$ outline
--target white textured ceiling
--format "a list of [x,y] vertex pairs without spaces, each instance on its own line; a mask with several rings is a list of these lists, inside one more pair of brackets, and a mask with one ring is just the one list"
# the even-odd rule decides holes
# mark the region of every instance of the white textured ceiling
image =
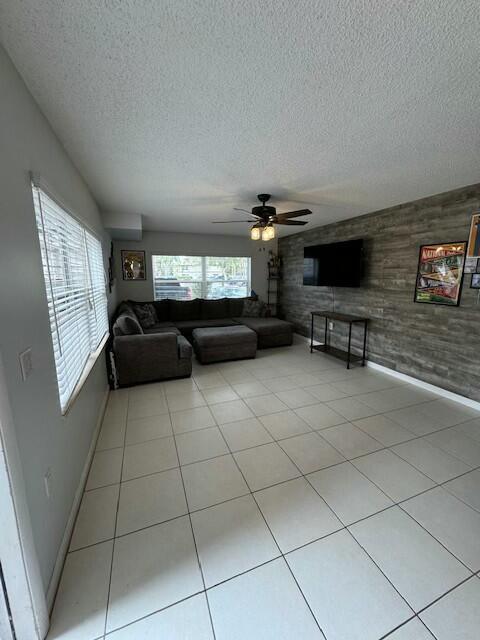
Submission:
[[480,181],[480,0],[149,0],[0,0],[0,39],[104,211],[144,214],[144,229],[245,234],[247,225],[210,225],[210,219],[242,219],[231,207],[252,207],[257,192],[274,193],[279,211],[308,206],[314,211],[307,228]]

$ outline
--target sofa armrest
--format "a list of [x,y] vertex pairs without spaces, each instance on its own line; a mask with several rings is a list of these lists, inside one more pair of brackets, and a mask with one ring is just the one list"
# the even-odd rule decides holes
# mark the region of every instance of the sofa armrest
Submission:
[[158,334],[148,334],[121,336],[115,336],[113,343],[113,348],[118,379],[120,385],[137,384],[143,382],[177,376],[177,369],[179,358],[177,339],[177,335],[173,333],[160,333]]
[[191,359],[192,357],[192,346],[188,340],[183,336],[181,335],[177,337],[178,357],[182,359],[182,358]]

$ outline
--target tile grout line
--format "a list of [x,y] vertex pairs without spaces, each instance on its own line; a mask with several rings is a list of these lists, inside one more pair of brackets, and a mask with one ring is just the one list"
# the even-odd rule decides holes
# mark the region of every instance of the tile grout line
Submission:
[[[476,471],[480,470],[480,465],[458,475],[450,479],[438,483],[432,479],[435,485],[398,501],[396,501],[386,494],[384,490],[366,475],[352,463],[352,460],[356,460],[360,458],[365,457],[372,454],[363,454],[357,458],[347,459],[341,462],[326,466],[307,473],[303,473],[282,447],[282,450],[289,458],[295,466],[299,469],[300,475],[295,478],[291,478],[277,482],[257,490],[258,491],[262,491],[269,488],[278,486],[289,482],[300,477],[305,478],[310,485],[324,502],[326,500],[319,494],[314,485],[312,485],[308,476],[344,464],[349,463],[362,475],[380,491],[387,498],[391,500],[392,504],[369,515],[361,518],[345,525],[345,527],[352,526],[388,509],[392,508],[394,506],[399,506],[403,503],[438,488],[443,488],[443,485]],[[123,481],[119,484],[129,483],[142,478],[149,477],[162,474],[184,466],[190,466],[198,463],[194,462],[183,465],[166,469]],[[133,530],[115,537],[116,538],[120,538],[157,525],[165,522],[169,522],[183,516],[187,515],[187,513],[164,520],[160,522]],[[221,501],[208,506],[192,510],[190,513],[196,513],[207,509],[213,506],[217,506],[244,496],[248,495],[248,492],[239,496]],[[216,459],[220,457],[234,456],[235,453],[241,453],[242,451],[251,450],[264,446],[264,444],[257,446],[244,449],[199,461],[198,462],[205,462]],[[71,553],[108,541],[115,539],[113,538],[108,538],[103,540],[80,547],[69,552]],[[476,512],[477,510],[450,492],[448,493]],[[115,483],[89,490],[90,491],[95,491],[102,488],[115,486],[119,483]],[[276,441],[265,444],[279,444]],[[406,461],[400,458],[400,459],[407,464],[411,464]],[[327,502],[327,506],[332,510],[332,508]],[[324,536],[315,540],[318,540],[328,536]],[[299,434],[302,435],[309,435],[308,434]],[[329,445],[334,449],[333,445]],[[301,545],[300,548],[306,545]],[[371,453],[377,453],[375,451]],[[342,523],[343,521],[339,518]]]
[[476,578],[476,574],[471,575],[466,577],[462,581],[455,585],[451,587],[445,592],[440,595],[427,605],[418,611],[417,615],[420,617],[421,614],[447,596],[458,588],[462,586],[466,583],[475,578]]
[[202,580],[203,588],[209,616],[210,623],[214,640],[216,639],[215,628],[214,629],[213,619],[207,593],[204,573],[198,550],[197,543],[195,536],[187,494],[181,465],[180,464],[180,459],[175,434],[173,436],[177,457],[179,464],[179,469],[181,478],[185,501],[188,512],[188,516],[192,538],[194,545],[197,561]]
[[[261,509],[252,490],[245,477],[238,462],[232,452],[230,451],[230,453],[238,470],[250,492],[250,495],[254,502],[272,538],[275,543],[282,558],[297,586],[316,624],[324,638],[327,640],[327,638],[308,601],[300,586],[289,565],[282,550]],[[221,432],[228,450],[231,450],[222,432]],[[255,567],[250,570],[252,570],[259,567]],[[274,559],[270,560],[273,562]]]
[[[381,488],[375,481],[370,478],[360,469],[349,460],[350,463],[368,480],[377,487],[377,489],[393,502],[393,504],[377,513],[385,511],[391,508],[396,506],[402,510],[402,512],[412,519],[415,522],[431,536],[438,543],[451,555],[459,562],[469,571],[472,573],[475,573],[470,568],[451,551],[439,540],[410,514],[409,515],[408,511],[401,506],[402,504],[419,496],[434,490],[443,486],[422,472],[418,470],[412,465],[407,461],[404,460],[393,451],[392,452],[394,455],[420,473],[432,481],[435,485],[434,487],[430,487],[418,493],[413,494],[413,495],[398,501],[394,499]],[[465,475],[476,469],[472,469],[461,475]],[[351,526],[357,523],[349,524],[347,528]],[[359,456],[364,457],[371,454],[367,454],[364,456]],[[372,516],[367,516],[370,517],[377,514],[372,514]],[[314,489],[316,488],[312,485],[311,485]],[[307,481],[310,480],[306,477]],[[444,481],[449,482],[450,480]],[[342,522],[344,521],[339,518]],[[455,476],[460,477],[462,476]]]
[[[324,470],[332,468],[339,465],[349,463],[362,475],[380,491],[387,498],[391,500],[392,504],[369,515],[363,517],[344,525],[344,528],[354,525],[395,506],[399,506],[403,503],[438,488],[443,488],[443,485],[469,474],[480,469],[480,466],[472,469],[445,481],[438,483],[433,480],[435,486],[423,490],[399,501],[395,501],[387,494],[372,480],[359,469],[352,464],[351,460],[346,459],[342,462],[315,470],[311,472],[304,473],[299,470],[300,474],[299,476],[280,481],[257,490],[256,491],[261,491],[284,484],[301,477],[305,479],[324,502],[325,500],[310,481],[309,476]],[[127,532],[123,534],[117,535],[113,538],[107,538],[69,551],[70,554],[96,545],[105,542],[110,541],[116,538],[121,538],[151,527],[183,517],[189,513],[195,513],[203,511],[214,506],[217,506],[250,494],[246,493],[235,497],[220,501],[208,506],[199,508],[154,524]],[[162,474],[175,469],[179,469],[183,466],[189,466],[197,463],[190,463],[187,465],[182,465],[178,467],[174,467],[135,478],[120,482],[122,484],[132,482],[138,479]],[[234,452],[225,454],[204,460],[198,462],[205,462],[216,459],[220,457],[226,457],[230,455],[233,457],[235,453],[260,447],[265,445],[257,445],[259,446]],[[454,497],[471,509],[478,511],[472,507],[453,494],[448,492]],[[282,448],[282,450],[289,458],[295,466],[299,469],[287,453]],[[312,541],[320,540],[332,534],[328,534]],[[106,487],[116,486],[117,483],[106,485]],[[333,510],[331,506],[326,503],[329,509]],[[343,524],[342,519],[336,514],[335,514]],[[301,545],[297,548],[301,548],[307,545]],[[275,442],[265,444],[276,444]],[[89,491],[94,491],[98,489],[92,489]]]
[[120,469],[120,478],[115,515],[114,530],[114,537],[112,545],[111,559],[110,564],[109,577],[107,597],[106,602],[104,626],[104,637],[107,632],[107,627],[110,604],[111,590],[113,570],[114,557],[116,542],[116,534],[121,494],[121,481],[123,472],[123,468],[125,456],[125,443],[127,434],[128,422],[128,416],[130,405],[130,391],[127,396],[126,423],[122,455],[122,459]]
[[[433,432],[431,433],[437,433],[435,432],[441,431],[452,428],[459,425],[460,424],[462,424],[462,422],[467,422],[471,420],[472,418],[470,417],[468,418],[467,418],[463,421],[454,425],[444,427],[440,430]],[[432,482],[434,482],[436,486],[429,489],[424,492],[426,492],[435,488],[438,486],[441,486],[441,484],[444,484],[451,481],[456,478],[461,476],[455,476],[455,477],[448,480],[443,483],[438,483],[434,481]],[[250,494],[254,499],[255,503],[259,509],[261,514],[265,521],[263,514],[263,513],[259,507],[254,495],[254,491],[253,493],[250,489]],[[227,447],[230,452],[230,454],[234,459],[237,466],[238,468],[238,464],[236,462],[235,455],[234,457],[233,452],[228,445],[227,441],[226,443]],[[296,435],[292,436],[290,436],[286,438],[283,438],[278,440],[274,440],[275,443],[277,444],[282,441],[286,439],[290,439],[292,437],[296,437]],[[303,474],[299,469],[300,473],[300,477],[302,477],[306,479],[310,486],[312,486],[305,474]],[[217,424],[219,423],[215,423],[217,428],[219,428],[219,430],[224,440],[225,440],[225,438],[223,433],[220,427],[222,426]],[[117,517],[118,515],[118,504],[120,493],[122,481],[119,484],[119,494],[117,502]],[[330,510],[334,513],[335,513],[333,509],[325,501],[323,497],[321,496],[320,497],[325,503]],[[422,438],[430,434],[425,434],[422,436],[416,436],[410,440],[412,440]],[[473,468],[461,475],[466,475],[472,471],[476,470]],[[314,432],[318,434],[316,435],[320,435],[317,430],[312,429],[309,427],[310,428],[310,432]],[[176,440],[175,436],[179,434],[172,433],[173,436],[175,444],[176,446]],[[284,452],[287,456],[291,460],[290,456],[285,452],[281,446],[281,444],[279,444],[280,447]],[[409,462],[404,460],[397,454],[396,453],[397,457],[398,457],[408,464],[410,464]],[[291,481],[292,480],[288,480],[284,481],[275,484],[283,484],[283,483]],[[124,441],[123,451],[125,454],[125,446],[126,448],[125,439]],[[182,466],[188,466],[186,465],[180,465],[180,462],[179,465],[180,473],[181,471]],[[198,555],[198,549],[197,551],[197,558],[199,562],[200,567],[201,569],[201,566]],[[256,447],[250,447],[247,449],[251,449],[256,448],[262,445],[256,445],[258,446]],[[201,510],[209,508],[215,505],[209,505],[211,506],[200,509]],[[416,403],[413,405],[406,405],[409,406],[416,406],[416,404],[424,404],[422,403]],[[237,499],[238,498],[233,498],[223,502],[228,502],[228,501]],[[371,515],[366,517],[365,519],[367,519],[376,514],[371,514]],[[186,433],[190,433],[199,430],[191,430],[193,431],[184,432]],[[226,386],[231,386],[227,379],[227,385],[223,385]],[[343,464],[348,461],[347,459],[343,462],[337,464]],[[395,506],[400,504],[398,503],[393,502],[395,503],[391,506]],[[366,455],[371,455],[369,454],[364,454],[361,456],[357,456],[359,457],[363,457]],[[298,470],[298,466],[292,461],[292,462]],[[237,576],[233,576],[232,578],[228,578],[225,582],[235,577]],[[390,449],[390,447],[383,447],[383,449]],[[258,567],[256,567],[254,568],[247,571],[247,572],[253,570]],[[268,523],[266,523],[267,526],[271,533],[270,527],[269,529],[268,524]],[[273,540],[274,539],[276,543],[276,540],[272,533]],[[244,477],[243,474],[239,468],[240,473],[242,473],[242,477]],[[246,400],[243,398],[239,398],[243,401]],[[327,440],[327,442],[330,446],[334,446],[333,445],[331,445]],[[102,487],[96,487],[95,489],[91,489],[94,490]],[[211,459],[212,459],[219,456],[215,456],[212,458],[208,458]],[[123,467],[123,457],[122,459],[122,469]],[[191,463],[188,464],[194,464],[198,461]],[[354,425],[361,429],[363,431],[358,425]],[[373,482],[369,479],[371,478],[366,478],[371,482]],[[192,512],[189,511],[189,517]],[[193,532],[193,526],[192,529],[192,535],[194,535]],[[113,552],[112,554],[112,563],[113,561]],[[322,384],[331,384],[327,382],[325,383]],[[171,415],[171,413],[169,410],[168,414]],[[178,456],[178,448],[177,450],[177,458]],[[212,403],[215,404],[222,404],[220,403]],[[447,452],[445,452],[449,455],[452,455]],[[149,475],[156,475],[154,474],[146,474]],[[103,485],[106,486],[113,486],[111,485]],[[405,500],[411,499],[411,497],[410,497]],[[429,400],[425,402],[429,402],[432,400]],[[183,481],[183,474],[182,476],[182,483]],[[342,522],[340,518],[339,517],[339,521]],[[335,532],[332,532],[332,534],[327,534],[329,535],[331,535]],[[111,584],[111,575],[110,577],[110,582]],[[260,396],[253,396],[256,397],[262,397]],[[371,438],[370,434],[367,433],[367,436],[368,434]],[[274,391],[273,393],[272,391],[273,395],[275,395]],[[289,410],[293,410],[290,408],[289,406]],[[351,423],[351,421],[349,420],[347,421]],[[184,487],[184,493],[185,491],[185,485]],[[116,530],[116,524],[115,526],[115,532]],[[346,525],[344,528],[348,528]],[[115,539],[118,536],[115,536],[114,541]],[[284,557],[284,555],[282,552],[282,556]],[[202,573],[202,579],[203,577],[203,571]],[[428,605],[429,606],[431,606],[432,603]],[[383,415],[381,414],[375,414],[378,415]],[[337,466],[335,465],[329,465],[332,466]],[[135,480],[133,479],[132,479],[128,481]],[[277,486],[275,485],[269,485],[272,486]],[[177,516],[180,517],[185,517],[183,516]],[[307,543],[307,545],[309,544],[311,544],[312,543]],[[289,566],[288,563],[287,561],[287,566]],[[357,458],[353,458],[351,460],[355,459]],[[314,487],[312,488],[316,491]],[[383,494],[383,490],[379,489],[381,490]],[[188,501],[187,503],[187,508],[188,506]],[[189,598],[193,596],[188,596]],[[207,603],[208,601],[208,596],[207,598]],[[271,395],[269,394],[264,394],[267,395]],[[258,419],[258,416],[255,417]],[[205,427],[208,428],[212,428],[210,427]],[[238,453],[238,451],[234,452],[237,453]],[[248,494],[243,494],[246,495],[250,495]],[[157,526],[155,525],[150,525],[153,526]],[[130,535],[128,534],[123,534],[126,535]],[[93,543],[96,544],[100,544],[98,543]],[[471,575],[469,578],[466,579],[470,579]],[[110,585],[109,586],[109,591],[110,589]],[[226,423],[224,424],[228,424],[230,423]],[[390,446],[394,446],[396,445],[392,445]],[[424,473],[422,472],[420,471],[420,473]],[[248,484],[247,482],[247,486],[248,488]],[[319,496],[318,492],[316,492]],[[388,507],[386,508],[390,508],[392,507]],[[403,509],[401,510],[405,512]],[[190,517],[190,521],[191,523],[191,519]],[[351,526],[353,525],[349,525],[347,526]],[[195,542],[195,538],[194,536],[194,540]],[[88,546],[92,546],[94,545],[90,545]],[[457,587],[453,587],[453,589]],[[207,591],[205,588],[205,592]],[[444,596],[440,596],[440,598],[442,597]],[[308,603],[307,601],[307,604],[309,607]],[[174,605],[170,605],[168,606],[172,606]],[[210,613],[210,617],[211,619],[211,615]],[[393,632],[389,632],[389,634],[391,633]],[[245,401],[244,404],[246,404]],[[321,439],[324,440],[324,438]],[[408,512],[407,515],[409,515]],[[305,545],[303,545],[303,546],[307,546]],[[289,554],[291,552],[290,550]],[[203,392],[202,395],[203,397]],[[403,425],[398,425],[401,426]],[[269,443],[272,444],[274,443]],[[381,444],[383,443],[378,443]],[[414,465],[409,465],[412,466]],[[429,533],[428,530],[427,532]],[[134,532],[129,532],[132,533]],[[321,539],[323,538],[318,538]],[[278,547],[278,542],[277,545]],[[106,621],[105,624],[106,626]],[[212,627],[213,629],[213,624]],[[106,634],[106,629],[105,632]],[[285,377],[287,377],[286,375]],[[441,399],[440,397],[439,399]],[[227,400],[226,402],[228,402]],[[295,411],[294,409],[293,411]],[[235,422],[234,420],[233,422]],[[414,435],[413,433],[412,435]],[[336,447],[332,447],[334,448]],[[245,450],[244,448],[243,450]],[[394,451],[393,453],[395,453]],[[455,457],[454,455],[453,457]],[[414,466],[413,468],[415,468]],[[312,473],[314,473],[313,471]],[[426,475],[425,473],[424,475]],[[143,475],[142,477],[144,477]],[[375,484],[374,482],[373,484]],[[266,488],[268,488],[267,486]],[[326,537],[325,535],[324,537]],[[432,537],[434,537],[433,535]],[[103,540],[102,542],[104,542]],[[314,542],[313,540],[312,542]],[[80,550],[79,548],[78,550]],[[450,551],[449,553],[451,553]],[[241,575],[240,573],[239,575]],[[215,586],[217,586],[216,584]],[[188,599],[187,597],[186,599]],[[150,613],[149,615],[151,615]],[[168,403],[168,400],[167,401]],[[216,422],[216,419],[215,421]],[[268,429],[267,430],[268,432]],[[448,549],[447,550],[448,552]],[[303,596],[303,593],[302,594]]]
[[[67,559],[70,553],[99,544],[112,540],[112,538],[106,540],[98,541],[89,545],[73,550],[71,549],[71,545],[79,517],[81,507],[87,491],[85,487],[87,486],[89,474],[93,465],[94,458],[96,451],[95,447],[91,460],[86,478],[82,495],[79,506],[72,529],[69,542],[56,588],[49,613],[50,623],[51,621],[52,614],[54,610],[62,579]],[[110,392],[106,403],[104,413],[100,427],[97,434],[96,443],[97,444],[100,437],[103,426],[103,422],[110,398]],[[126,415],[125,417],[125,432],[126,430]],[[112,485],[107,486],[115,486],[116,482]],[[127,405],[128,403],[128,394],[127,396]]]
[[392,637],[392,635],[414,620],[417,620],[422,627],[426,629],[428,633],[432,636],[433,640],[438,640],[436,636],[433,633],[420,618],[416,613],[415,616],[406,621],[380,638],[379,640],[387,640]]
[[[390,499],[395,503],[387,508],[382,510],[382,512],[394,507],[398,507],[401,511],[415,522],[419,526],[431,537],[439,544],[453,557],[469,571],[473,574],[474,572],[439,540],[427,529],[420,523],[407,511],[402,507],[402,503],[406,502],[440,487],[438,484],[414,495],[396,502],[387,494],[381,489],[379,485],[369,478],[359,469],[354,467],[363,475]],[[363,547],[356,539],[353,533],[349,531],[359,545]],[[354,526],[354,523],[346,527],[348,528]],[[363,550],[371,557],[365,549]],[[377,563],[371,558],[373,562]]]
[[[262,422],[262,425],[273,439],[273,442],[279,443],[302,435],[306,435],[313,432],[320,436],[327,444],[335,449],[345,459],[341,462],[335,463],[319,469],[328,468],[342,464],[346,461],[358,460],[374,453],[386,450],[390,450],[394,447],[409,442],[426,438],[426,437],[452,429],[457,430],[454,428],[464,423],[464,422],[458,423],[454,425],[441,428],[423,435],[417,435],[412,433],[413,437],[407,440],[389,446],[382,443],[366,432],[352,421],[343,422],[339,424],[321,428],[319,429],[314,429],[299,416],[296,416],[308,425],[309,431],[280,438],[275,439],[274,437],[267,427]],[[323,436],[320,434],[324,431],[349,424],[358,428],[371,438],[377,441],[380,446],[381,447],[370,452],[360,454],[351,458],[347,458],[333,445]],[[146,443],[171,437],[174,435],[184,435],[203,431],[217,427],[221,430],[222,427],[230,425],[243,420],[243,419],[220,424],[217,423],[213,425],[176,433],[172,429],[172,434],[155,438],[151,438],[147,440],[126,445],[128,447],[139,445]],[[429,445],[468,466],[470,465],[453,454],[437,446],[429,443]],[[396,452],[392,451],[396,456],[427,477],[429,477],[422,471],[418,469],[411,463],[400,456]],[[193,462],[188,463],[181,466],[186,466],[213,459],[228,454],[222,454],[219,456],[214,456]],[[267,444],[272,444],[272,442],[268,442],[262,444],[235,450],[235,453],[248,450],[253,449],[259,446],[263,446]],[[128,482],[143,477],[151,476],[159,471],[151,473],[145,474],[125,480],[121,482]],[[108,484],[84,490],[87,492],[113,485],[118,483],[110,483]],[[123,447],[111,447],[113,448],[99,450],[99,452],[106,451],[110,451],[121,448]],[[260,418],[265,416],[255,416],[245,419],[256,419],[260,421]],[[459,476],[455,476],[444,482],[448,482],[457,478],[465,474],[459,474]],[[480,467],[480,465],[477,465],[465,473],[475,470]],[[477,441],[464,434],[459,435],[463,435],[476,443]],[[376,414],[376,416],[368,416],[371,417],[375,417],[378,415],[386,415],[384,414]],[[158,414],[160,417],[168,414]],[[274,413],[272,414],[264,414],[267,415],[277,415]],[[295,410],[288,410],[296,413]],[[470,422],[469,418],[465,422]],[[168,469],[172,469],[177,467],[171,467]],[[276,413],[281,413],[284,411],[280,411]],[[167,469],[161,470],[166,472]],[[157,416],[149,416],[153,418]],[[429,478],[434,482],[433,478]],[[196,407],[199,408],[206,408],[204,407]],[[403,425],[397,425],[401,427]]]
[[[415,615],[415,612],[413,608],[388,577],[364,548],[360,545],[347,526],[344,526],[344,528],[331,533],[330,535],[345,530],[354,540],[369,558],[389,583],[395,591],[411,610]],[[302,474],[303,477],[327,507],[337,518],[341,524],[345,524],[343,521],[332,507],[327,502],[316,489],[305,475]],[[284,558],[292,574],[293,576],[293,572],[288,562],[287,558]],[[296,467],[295,462],[291,459],[287,452],[285,452],[287,456]],[[313,544],[319,540],[328,536],[324,536],[324,537],[311,542],[307,544]],[[292,553],[298,549],[289,551],[287,555]],[[301,471],[297,466],[297,470]],[[373,513],[371,517],[376,514]]]
[[[438,484],[434,486],[414,494],[395,503],[390,497],[362,472],[353,465],[355,469],[377,488],[381,493],[393,503],[368,515],[348,523],[349,524],[344,524],[345,521],[340,518],[326,501],[324,497],[320,494],[318,492],[314,485],[310,481],[309,476],[324,470],[333,468],[331,466],[340,466],[337,464],[326,467],[323,467],[315,471],[311,471],[305,474],[301,472],[301,475],[294,478],[290,478],[287,480],[280,480],[280,481],[257,490],[253,493],[258,493],[274,487],[277,487],[283,484],[304,478],[321,499],[326,503],[328,507],[340,521],[343,526],[339,529],[313,540],[300,545],[286,552],[287,553],[301,549],[314,542],[327,538],[337,532],[369,519],[393,507],[399,506],[403,503],[418,497],[436,489],[442,488],[442,484]],[[207,506],[208,507],[201,507],[192,511],[187,511],[179,515],[159,522],[135,529],[111,538],[106,538],[97,542],[93,542],[84,546],[73,549],[68,553],[75,553],[84,549],[88,549],[104,542],[109,542],[112,540],[125,537],[143,530],[158,526],[158,525],[185,517],[189,513],[198,513],[217,506],[242,498],[250,494],[250,488],[247,493],[243,493],[235,498],[228,498]],[[143,478],[166,473],[175,469],[179,469],[179,467],[174,467],[171,469],[165,469],[165,471],[160,471],[152,473],[147,476],[140,476]],[[454,480],[470,473],[472,471],[467,471],[461,475],[454,478]],[[345,464],[349,463],[351,464],[349,460],[346,460],[338,464]],[[124,482],[133,482],[139,478],[135,478],[132,480],[127,480]],[[476,511],[473,507],[464,502],[465,505]],[[471,470],[476,471],[480,470],[480,466]],[[225,457],[232,454],[225,454],[221,456],[216,457]],[[451,480],[446,480],[445,483],[451,482]],[[112,487],[117,485],[106,485]],[[205,459],[200,462],[207,462]],[[276,444],[272,442],[266,444]],[[210,460],[214,460],[216,458],[210,458]],[[91,489],[91,491],[95,491],[95,489]]]
[[[394,584],[368,552],[360,543],[355,537],[354,534],[350,531],[349,527],[353,526],[353,524],[349,524],[351,525],[345,526],[345,528],[355,541],[363,550],[390,584],[391,584],[392,588],[397,592],[402,599],[413,612],[416,616],[415,610],[397,588]],[[381,511],[385,511],[396,506],[398,506],[400,509],[423,529],[438,543],[450,554],[464,566],[471,573],[475,575],[473,571],[451,551],[442,543],[429,531],[419,523],[404,509],[401,507],[400,502],[391,501],[395,503],[394,504]],[[319,496],[326,505],[334,514],[343,525],[344,523],[343,521],[335,511],[326,501],[319,493],[309,480],[309,478],[304,475],[299,468],[295,463],[290,457],[287,452],[285,452],[287,456],[302,474],[302,476],[309,484]],[[359,469],[358,471],[364,475],[371,482],[385,495],[391,499],[380,487],[366,476]],[[308,542],[306,546],[315,542],[329,536],[324,536],[314,541]],[[425,493],[431,490],[436,489],[438,485],[426,490],[421,493]],[[412,496],[402,501],[404,502],[413,498],[417,496]],[[373,516],[378,514],[372,514],[365,519],[365,520]],[[329,535],[339,532],[338,531],[330,533]],[[297,549],[287,552],[290,553],[297,550]],[[452,588],[456,588],[457,584]],[[428,606],[432,606],[430,602]],[[288,566],[288,561],[285,559]],[[260,512],[261,510],[259,506]]]

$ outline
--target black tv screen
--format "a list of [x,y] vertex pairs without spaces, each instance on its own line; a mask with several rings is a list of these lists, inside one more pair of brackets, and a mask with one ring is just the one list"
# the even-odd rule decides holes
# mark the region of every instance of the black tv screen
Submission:
[[313,286],[352,287],[360,287],[362,272],[363,239],[320,245],[304,247],[304,263],[303,284]]

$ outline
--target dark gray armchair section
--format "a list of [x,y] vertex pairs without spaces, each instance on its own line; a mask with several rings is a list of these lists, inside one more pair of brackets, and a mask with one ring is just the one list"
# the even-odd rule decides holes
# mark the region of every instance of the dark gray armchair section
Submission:
[[189,342],[184,337],[173,332],[116,336],[113,341],[113,348],[115,356],[115,364],[117,379],[120,386],[138,384],[171,378],[191,376],[192,367],[192,348]]

